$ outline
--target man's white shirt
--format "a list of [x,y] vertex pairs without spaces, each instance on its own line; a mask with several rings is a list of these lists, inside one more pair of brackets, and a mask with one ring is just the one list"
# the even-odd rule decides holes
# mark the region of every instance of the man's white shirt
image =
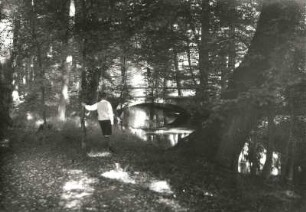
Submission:
[[96,103],[92,105],[85,105],[85,108],[90,111],[92,111],[97,110],[98,114],[98,120],[102,121],[103,120],[110,120],[112,125],[113,125],[114,117],[113,110],[111,104],[106,100],[101,100],[101,101]]

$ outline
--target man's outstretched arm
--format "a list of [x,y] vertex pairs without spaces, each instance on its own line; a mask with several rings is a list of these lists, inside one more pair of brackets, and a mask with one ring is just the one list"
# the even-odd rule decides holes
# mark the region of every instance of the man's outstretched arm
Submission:
[[87,105],[84,103],[82,103],[82,106],[85,107],[86,110],[91,111],[97,110],[97,103],[96,103],[92,105]]

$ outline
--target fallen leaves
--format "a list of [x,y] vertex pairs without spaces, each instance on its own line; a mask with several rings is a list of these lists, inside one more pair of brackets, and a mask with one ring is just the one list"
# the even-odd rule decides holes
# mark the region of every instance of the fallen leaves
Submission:
[[[211,171],[210,165],[198,160],[191,165],[175,158],[167,158],[164,154],[153,149],[149,151],[135,151],[134,149],[122,148],[120,154],[109,155],[102,151],[90,151],[86,157],[81,156],[81,152],[76,148],[77,145],[70,143],[77,142],[62,138],[57,131],[54,135],[50,134],[43,145],[38,145],[32,135],[24,136],[23,141],[9,140],[13,151],[1,153],[0,188],[0,210],[9,211],[131,211],[201,211],[219,211],[246,208],[251,210],[262,206],[252,206],[253,202],[243,202],[243,206],[238,205],[242,202],[241,196],[235,194],[224,186],[216,185],[224,180]],[[301,197],[291,192],[287,192],[276,197],[285,197],[287,199],[297,199]],[[279,199],[270,194],[269,198],[274,197],[276,204]],[[125,140],[123,145],[129,141]]]

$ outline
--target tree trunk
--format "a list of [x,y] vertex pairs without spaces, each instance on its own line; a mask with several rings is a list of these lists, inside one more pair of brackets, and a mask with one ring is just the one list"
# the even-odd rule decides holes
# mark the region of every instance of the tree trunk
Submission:
[[294,134],[293,136],[296,119],[294,116],[295,115],[291,116],[290,125],[290,134],[287,148],[286,149],[287,151],[285,156],[286,160],[284,163],[284,167],[283,178],[284,179],[286,184],[291,187],[294,183],[295,166],[296,158],[295,160],[296,144],[296,139]]
[[[87,132],[85,122],[85,108],[82,108],[81,111],[80,119],[82,134],[81,144],[81,148],[84,150],[86,150],[86,144]],[[84,102],[84,101],[86,98],[86,89],[87,85],[86,80],[86,71],[84,67],[82,68],[81,77],[81,84],[80,99],[81,101],[79,102]]]
[[121,88],[119,100],[121,105],[123,105],[126,98],[126,94],[128,93],[127,80],[127,73],[126,62],[126,58],[125,47],[121,48],[123,49],[123,52],[121,58],[120,56],[121,62]]
[[[17,54],[19,45],[20,27],[20,20],[17,13],[9,9],[11,5],[6,5],[6,3],[0,2],[0,12],[1,16],[0,19],[0,23],[3,29],[1,30],[0,34],[1,46],[0,53],[1,57],[0,68],[0,115],[1,119],[0,124],[0,140],[4,138],[6,134],[7,129],[12,123],[10,115],[10,111],[12,104],[12,92],[14,88],[12,85],[17,85],[17,78],[13,83],[13,75],[16,71],[15,67],[17,62]],[[9,50],[11,46],[4,43],[11,43],[11,41],[13,45],[13,49]],[[13,31],[10,31],[9,25],[13,25]],[[13,22],[12,24],[10,17],[13,16]],[[12,34],[12,40],[8,40],[6,39],[11,39]],[[4,42],[2,41],[7,40]]]
[[38,40],[37,35],[37,28],[36,23],[37,19],[36,2],[33,0],[31,4],[32,11],[31,16],[32,38],[35,45],[36,51],[37,63],[38,69],[37,73],[39,77],[38,79],[39,81],[41,93],[41,102],[42,114],[43,124],[45,125],[47,124],[46,115],[45,93],[45,72],[43,66],[41,47],[41,45]]
[[208,101],[208,86],[209,64],[209,46],[210,32],[209,34],[210,26],[210,7],[209,0],[202,0],[201,7],[202,5],[201,16],[201,39],[199,49],[199,63],[200,83],[200,90],[199,94],[202,101]]
[[228,59],[226,55],[227,54],[220,54],[221,64],[222,69],[221,70],[220,74],[221,80],[220,78],[221,93],[222,93],[226,90],[228,82],[228,75],[229,77],[228,72],[229,74],[228,65]]
[[69,9],[69,17],[67,27],[67,35],[64,47],[64,51],[65,59],[63,62],[62,79],[62,85],[59,104],[58,109],[58,117],[60,121],[65,121],[66,119],[66,109],[67,105],[69,102],[69,77],[71,70],[72,72],[73,61],[72,63],[73,57],[72,53],[73,51],[73,33],[72,33],[74,25],[75,12],[75,7],[74,0],[70,0]]
[[5,133],[7,129],[11,122],[10,113],[10,108],[12,100],[12,89],[11,82],[12,84],[11,67],[11,61],[9,57],[4,61],[3,60],[1,64],[0,62],[0,114],[1,118],[0,125],[0,139],[2,139],[5,135]]
[[[81,37],[80,41],[82,48],[81,54],[82,62],[82,70],[80,74],[81,76],[80,99],[80,103],[83,102],[90,104],[97,102],[97,90],[100,82],[101,74],[104,70],[96,67],[95,55],[92,55],[91,50],[91,43],[84,33],[84,37]],[[76,1],[79,5],[75,7],[81,10],[76,14],[81,16],[79,18],[81,22],[82,31],[86,32],[88,29],[85,27],[90,23],[87,23],[93,20],[87,19],[88,15],[88,11],[92,9],[93,5],[89,2],[85,0]],[[82,135],[81,146],[83,150],[86,150],[86,140],[87,132],[85,124],[85,110],[86,109],[82,108],[80,116]],[[104,68],[104,63],[99,62]],[[105,60],[106,62],[106,57]]]
[[[87,88],[86,69],[85,62],[86,54],[86,50],[85,46],[86,44],[86,40],[84,37],[82,40],[82,67],[80,75],[81,77],[81,84],[79,94],[79,100],[80,104],[87,101],[86,98],[86,94],[87,94],[86,90]],[[85,108],[84,108],[80,105],[81,106],[80,121],[82,134],[81,143],[81,147],[83,151],[86,151],[86,146],[87,132],[85,120]],[[79,6],[75,8],[80,8],[80,12],[77,14],[81,14],[80,20],[81,18],[82,22],[82,26],[86,26],[86,22],[85,21],[86,17],[85,0],[81,0],[83,1],[80,1],[80,6]]]
[[267,180],[271,174],[271,171],[273,159],[274,144],[274,140],[273,133],[275,129],[274,119],[274,115],[270,114],[268,116],[268,139],[267,148],[266,161],[263,168],[262,175],[263,179]]
[[19,105],[18,104],[20,103],[19,92],[19,75],[17,70],[16,70],[20,62],[19,63],[18,53],[20,50],[19,38],[20,24],[20,17],[17,16],[19,15],[15,15],[13,23],[14,28],[13,33],[13,47],[11,57],[11,70],[13,79],[12,83],[13,89],[12,97],[13,95],[13,104]]
[[0,100],[1,98],[0,105],[0,113],[1,117],[0,128],[0,139],[1,139],[5,136],[5,132],[7,129],[10,123],[11,119],[9,115],[10,113],[11,93],[12,92],[10,82],[11,84],[11,79],[8,74],[10,70],[9,65],[6,63],[9,61],[3,62],[5,63],[0,64]]
[[177,53],[175,49],[175,48],[174,46],[173,53],[173,60],[175,72],[175,78],[177,87],[178,95],[178,96],[182,96],[181,82],[180,75],[179,70],[180,72],[178,64]]
[[[229,39],[230,39],[229,43],[228,56],[228,64],[226,73],[224,76],[225,87],[227,87],[227,85],[229,77],[233,72],[235,68],[236,60],[236,43],[235,39],[236,33],[236,24],[232,22],[231,22],[229,26]],[[235,14],[236,14],[236,1],[234,0],[232,0],[230,4],[230,15]]]
[[194,87],[196,88],[198,85],[198,83],[197,83],[195,75],[193,71],[193,68],[191,60],[191,52],[190,47],[190,43],[187,39],[186,43],[187,42],[186,50],[188,61],[188,69],[192,79]]
[[[192,143],[190,144],[192,152],[198,152],[214,159],[214,161],[229,169],[237,170],[238,157],[241,150],[251,129],[255,127],[261,115],[261,107],[255,101],[251,102],[252,99],[246,99],[243,101],[237,98],[252,88],[259,88],[266,82],[264,75],[266,72],[274,68],[272,61],[276,55],[280,57],[286,57],[279,49],[290,49],[289,46],[295,34],[296,26],[298,25],[300,12],[298,0],[289,1],[285,0],[266,0],[263,5],[261,14],[258,23],[256,32],[244,60],[238,68],[234,72],[230,80],[228,89],[224,96],[225,98],[235,100],[231,101],[230,105],[226,104],[221,110],[222,119],[216,118],[211,118],[211,122],[205,128],[194,133],[190,138]],[[289,51],[285,53],[291,54]]]
[[[224,127],[221,134],[220,141],[214,160],[221,165],[227,168],[231,169],[235,171],[237,170],[238,160],[239,155],[249,134],[251,130],[256,124],[259,117],[259,111],[254,107],[250,105],[245,104],[245,108],[236,108],[231,115],[228,116],[224,123],[225,123]],[[228,111],[229,114],[232,111]]]
[[148,66],[146,69],[146,77],[148,86],[148,90],[146,92],[146,98],[149,102],[153,103],[155,102],[154,93],[154,85],[153,70],[151,70]]
[[225,50],[222,54],[222,64],[224,67],[221,71],[221,92],[222,92],[227,88],[228,84],[229,77],[233,72],[235,68],[236,60],[236,22],[237,20],[236,15],[237,17],[236,4],[237,6],[236,0],[232,0],[224,3],[227,7],[225,19],[224,21],[227,25],[229,29],[225,36],[229,38],[228,39],[227,47]]
[[[289,47],[291,40],[294,36],[299,20],[299,6],[297,2],[289,2],[285,0],[269,0],[264,3],[258,24],[257,29],[249,49],[249,51],[241,65],[234,71],[233,78],[229,85],[229,91],[233,91],[232,96],[237,98],[239,94],[249,90],[251,88],[258,88],[265,83],[264,73],[274,68],[272,64],[273,58],[276,55],[286,57],[278,52],[280,46],[285,46]],[[251,129],[254,128],[261,115],[259,106],[250,102],[245,102],[244,109],[240,112],[236,113],[235,117],[229,119],[227,123],[231,123],[233,119],[236,120],[235,125],[230,126],[224,128],[223,135],[218,149],[216,153],[215,160],[219,163],[235,169],[237,162],[239,153]]]

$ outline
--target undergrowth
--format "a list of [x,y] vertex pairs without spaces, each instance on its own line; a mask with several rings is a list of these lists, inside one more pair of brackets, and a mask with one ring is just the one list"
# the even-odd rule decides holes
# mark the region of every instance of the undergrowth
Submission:
[[145,173],[142,177],[152,176],[157,179],[164,179],[169,182],[174,192],[172,198],[179,201],[189,211],[265,211],[269,212],[284,211],[303,211],[301,197],[294,198],[286,194],[285,191],[278,187],[268,187],[253,179],[223,170],[217,166],[206,161],[205,158],[197,158],[193,161],[174,151],[161,149],[153,143],[143,141],[133,134],[114,128],[114,132],[111,139],[116,152],[110,158],[93,158],[87,157],[86,153],[93,152],[105,151],[106,145],[101,132],[97,124],[93,122],[88,126],[86,141],[87,147],[84,151],[81,147],[82,132],[74,122],[66,122],[61,128],[53,127],[39,132],[36,130],[13,129],[10,136],[12,141],[10,149],[15,153],[31,151],[32,153],[41,151],[60,156],[67,162],[68,166],[76,167],[94,175],[97,168],[113,167],[115,164],[119,164],[125,170],[130,173]]

